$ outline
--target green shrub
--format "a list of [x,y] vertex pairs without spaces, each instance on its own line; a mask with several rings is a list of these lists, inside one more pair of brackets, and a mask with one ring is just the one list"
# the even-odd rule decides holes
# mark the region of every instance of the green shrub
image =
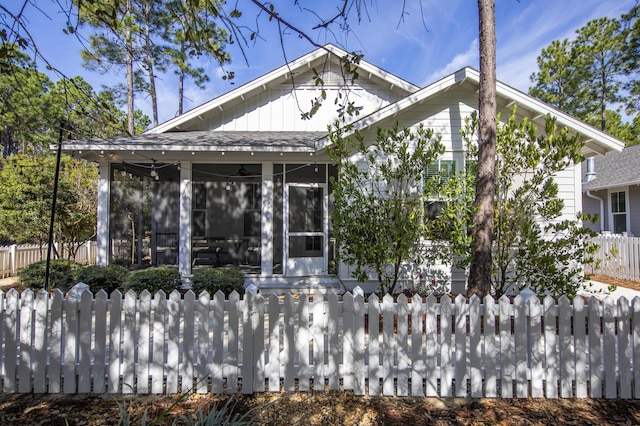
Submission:
[[76,277],[76,282],[82,282],[88,285],[91,291],[94,295],[102,289],[109,294],[113,291],[122,287],[129,273],[128,269],[120,265],[99,266],[95,265],[86,267],[80,270]]
[[215,294],[219,290],[228,296],[234,290],[241,294],[244,292],[244,275],[240,270],[233,268],[201,268],[193,271],[192,286],[192,290],[196,295],[205,290],[211,295]]
[[[75,278],[82,266],[73,261],[62,259],[54,259],[50,261],[49,280],[49,288],[57,288],[64,292],[68,291],[75,283]],[[45,284],[46,266],[46,261],[42,261],[29,265],[19,273],[21,283],[27,288],[38,289],[43,288]]]
[[181,282],[180,275],[177,269],[168,267],[160,267],[142,270],[129,273],[124,283],[123,288],[124,291],[132,290],[138,294],[146,289],[153,294],[162,289],[167,295],[181,286]]

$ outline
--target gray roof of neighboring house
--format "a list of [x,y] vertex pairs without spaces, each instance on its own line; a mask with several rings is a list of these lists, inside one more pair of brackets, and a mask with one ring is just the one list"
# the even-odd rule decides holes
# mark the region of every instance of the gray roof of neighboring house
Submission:
[[[636,184],[640,184],[640,144],[627,147],[619,152],[610,152],[603,156],[598,156],[594,157],[594,163],[595,179],[582,184],[582,190],[596,190],[620,186]],[[584,175],[586,172],[586,167],[584,163],[582,169]]]
[[64,149],[84,149],[83,145],[90,147],[98,145],[111,150],[118,149],[127,150],[135,147],[139,149],[146,148],[151,149],[160,147],[187,148],[212,146],[219,147],[251,147],[259,150],[261,149],[286,148],[305,151],[310,150],[315,150],[315,142],[325,136],[327,132],[279,131],[190,131],[186,132],[172,132],[157,134],[146,134],[129,137],[119,137],[99,140],[71,141],[64,142]]

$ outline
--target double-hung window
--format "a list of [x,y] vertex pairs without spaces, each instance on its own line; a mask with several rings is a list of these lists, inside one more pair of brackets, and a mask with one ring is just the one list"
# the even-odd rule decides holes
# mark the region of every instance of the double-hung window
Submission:
[[433,189],[434,193],[425,200],[425,217],[431,219],[436,217],[441,214],[445,200],[442,200],[437,192],[441,185],[442,185],[456,173],[456,164],[455,160],[441,160],[439,159],[428,165],[424,173],[424,181],[425,187],[429,187]]
[[625,191],[619,191],[615,192],[611,192],[610,195],[611,204],[612,222],[612,231],[617,234],[627,232],[627,222],[626,199],[626,195]]

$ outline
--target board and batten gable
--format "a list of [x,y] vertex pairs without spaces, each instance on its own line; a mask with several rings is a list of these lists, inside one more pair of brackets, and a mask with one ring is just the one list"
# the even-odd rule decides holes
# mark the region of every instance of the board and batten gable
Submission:
[[[327,131],[327,127],[339,117],[338,107],[350,103],[359,108],[359,115],[345,116],[347,122],[353,121],[396,102],[420,88],[364,61],[357,66],[358,77],[352,80],[351,76],[344,75],[340,61],[347,53],[331,44],[317,50],[206,103],[147,132],[152,133],[200,131]],[[302,115],[311,110],[313,100],[322,100],[322,105],[311,119],[303,119]]]
[[[371,80],[364,78],[360,78],[346,88],[342,83],[342,77],[332,72],[332,76],[329,80],[338,84],[326,84],[322,89],[314,84],[312,72],[308,72],[291,80],[267,88],[264,92],[255,94],[252,98],[221,111],[202,124],[207,130],[224,131],[327,131],[327,126],[339,118],[337,108],[334,103],[339,91],[357,106],[362,108],[360,114],[368,114],[400,99],[406,94],[395,92],[388,87],[380,87]],[[311,119],[302,119],[302,113],[310,111],[313,100],[320,97],[323,89],[326,94],[326,100]]]

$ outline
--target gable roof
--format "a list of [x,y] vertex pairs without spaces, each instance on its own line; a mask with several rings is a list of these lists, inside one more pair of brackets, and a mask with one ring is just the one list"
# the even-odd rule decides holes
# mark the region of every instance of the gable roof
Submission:
[[[167,121],[149,130],[143,134],[153,134],[170,132],[179,130],[181,125],[200,118],[205,114],[224,109],[226,105],[239,99],[243,100],[255,92],[265,90],[268,86],[285,81],[291,81],[291,76],[300,70],[307,70],[319,64],[329,58],[334,60],[348,56],[348,52],[332,44],[327,44],[247,83],[231,91],[221,95],[181,115]],[[358,65],[359,74],[383,81],[391,87],[401,91],[405,94],[417,91],[421,88],[362,59]]]
[[[510,110],[514,105],[518,105],[518,113],[526,115],[537,124],[542,124],[547,114],[555,116],[559,125],[568,127],[581,136],[585,144],[585,155],[589,156],[606,153],[610,151],[620,151],[625,146],[623,142],[529,95],[498,81],[496,85],[496,92],[498,107]],[[465,67],[392,104],[388,105],[373,113],[355,122],[352,127],[352,131],[364,129],[384,119],[395,115],[416,105],[424,103],[428,99],[447,91],[457,85],[465,86],[474,91],[478,90],[480,78],[478,71],[470,67]],[[329,142],[328,138],[324,138],[318,142],[318,149],[324,148]]]
[[595,178],[583,183],[582,187],[583,191],[589,191],[636,184],[640,184],[640,145],[634,145],[625,148],[620,152],[611,152],[603,156],[597,156],[593,158],[594,166]]

